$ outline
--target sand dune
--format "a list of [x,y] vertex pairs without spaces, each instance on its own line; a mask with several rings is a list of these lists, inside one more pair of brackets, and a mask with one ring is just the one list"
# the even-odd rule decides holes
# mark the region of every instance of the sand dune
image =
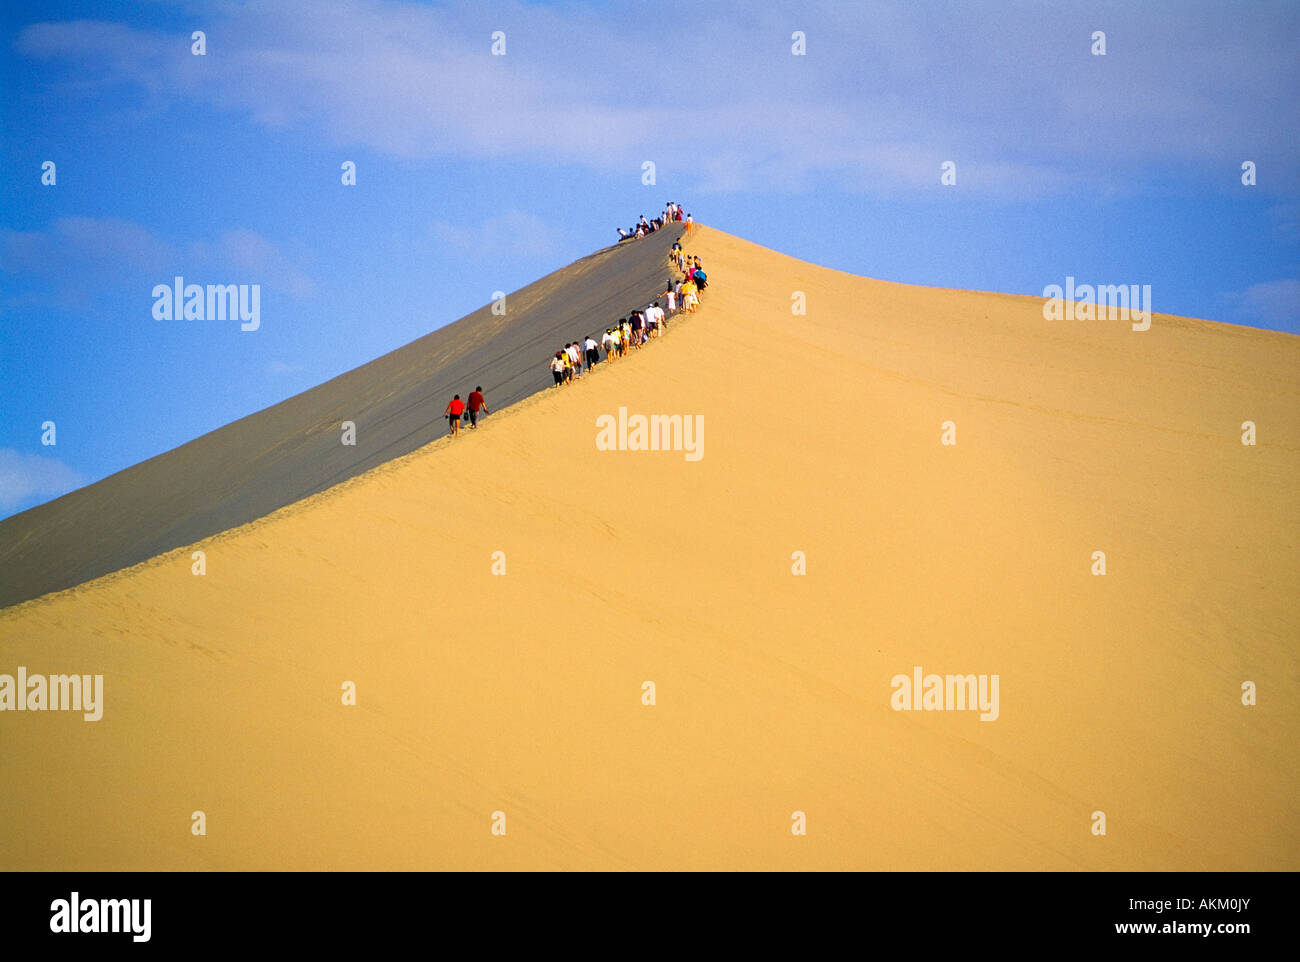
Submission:
[[[674,322],[666,338],[574,385],[521,400],[469,437],[436,441],[277,512],[99,580],[0,612],[0,671],[104,673],[103,720],[43,711],[2,714],[5,788],[0,794],[0,865],[13,869],[1300,869],[1296,586],[1300,583],[1300,339],[1159,314],[1142,334],[1122,321],[1044,321],[1039,299],[896,285],[817,268],[705,228],[687,246],[703,255],[712,283],[700,314]],[[627,411],[704,415],[704,454],[597,450],[596,418]],[[999,713],[891,710],[892,677],[927,672],[999,675]],[[190,834],[192,811],[206,813],[207,837]],[[191,574],[191,551],[206,551],[207,575]],[[1241,705],[1242,682],[1258,685],[1258,705]],[[356,682],[357,706],[341,705],[342,682]],[[791,314],[792,291],[806,293],[807,316]],[[955,422],[957,445],[940,444],[942,422]],[[1244,420],[1257,424],[1258,444],[1240,443]],[[792,575],[792,552],[806,552],[807,575]],[[1107,575],[1089,573],[1096,550],[1106,552]],[[807,835],[791,834],[793,812],[806,813]],[[642,682],[656,683],[657,704],[642,705]],[[1107,835],[1092,834],[1093,812],[1105,812]],[[496,811],[506,813],[506,835],[490,832]],[[495,551],[505,552],[506,575],[491,573]]]

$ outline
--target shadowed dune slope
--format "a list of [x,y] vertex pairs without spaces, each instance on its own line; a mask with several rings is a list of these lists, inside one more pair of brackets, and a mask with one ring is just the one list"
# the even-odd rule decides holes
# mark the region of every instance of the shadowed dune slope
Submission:
[[[63,497],[0,521],[0,608],[74,585],[262,516],[418,448],[445,432],[445,421],[437,421],[452,396],[483,384],[492,410],[499,410],[551,384],[544,362],[549,352],[575,338],[602,330],[617,317],[660,292],[666,275],[666,251],[683,230],[675,225],[646,238],[601,250],[506,297],[507,314],[493,315],[490,305],[339,377]],[[357,424],[356,446],[340,444],[341,424],[348,419]]]
[[[1044,321],[1039,299],[898,285],[820,269],[706,228],[687,247],[702,254],[712,282],[700,314],[674,321],[667,337],[565,389],[529,397],[462,438],[437,441],[273,514],[93,582],[0,612],[0,672],[104,674],[103,719],[39,711],[0,713],[6,789],[0,793],[0,865],[15,869],[907,869],[1220,870],[1300,868],[1296,587],[1300,584],[1300,338],[1161,315],[1141,334],[1122,321]],[[596,419],[627,411],[704,416],[703,453],[597,450]],[[998,675],[998,713],[891,710],[891,678],[923,672]],[[193,549],[206,551],[207,575],[191,574]],[[1257,685],[1258,705],[1242,705],[1242,683]],[[1240,443],[1245,420],[1256,423],[1258,444]],[[206,814],[206,837],[191,834],[193,812]],[[807,315],[791,314],[793,292],[806,295]],[[942,424],[953,422],[957,444],[941,445]],[[344,683],[356,683],[357,705],[342,704]],[[806,554],[806,575],[792,574],[793,553]]]

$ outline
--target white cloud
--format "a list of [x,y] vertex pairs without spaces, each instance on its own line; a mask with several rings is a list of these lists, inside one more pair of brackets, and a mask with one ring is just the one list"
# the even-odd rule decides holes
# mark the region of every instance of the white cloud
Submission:
[[[200,102],[249,116],[264,126],[318,131],[329,141],[405,158],[522,159],[636,174],[646,158],[689,189],[799,189],[828,179],[878,193],[937,186],[939,162],[956,160],[962,189],[1008,194],[1054,190],[1088,180],[1113,190],[1141,169],[1237,170],[1246,153],[1273,172],[1271,189],[1296,184],[1297,154],[1290,132],[1299,124],[1295,18],[1284,6],[1261,5],[1245,18],[1232,8],[1190,3],[1101,3],[1078,9],[1063,5],[840,3],[713,4],[690,12],[690,27],[632,35],[643,14],[635,4],[494,5],[488,18],[479,5],[428,6],[385,0],[285,1],[274,4],[209,7],[209,56],[194,58],[176,36],[99,22],[36,24],[19,34],[20,53],[77,64],[83,84],[138,84],[159,104]],[[1109,36],[1107,57],[1090,56],[1090,32],[1104,21]],[[808,56],[791,56],[789,36],[796,25],[808,33]],[[490,56],[490,32],[500,27],[507,35],[507,55]]]
[[1244,318],[1265,324],[1272,328],[1281,328],[1300,332],[1300,279],[1285,279],[1277,281],[1255,284],[1245,290],[1227,295],[1229,302],[1239,310]]
[[552,256],[558,248],[554,232],[556,228],[535,215],[517,210],[513,210],[488,218],[478,225],[454,225],[440,220],[431,226],[435,237],[439,242],[481,258],[505,255],[509,253],[535,257]]
[[196,283],[258,283],[264,287],[282,290],[299,299],[312,295],[316,285],[300,266],[308,257],[300,250],[292,256],[253,230],[230,229],[212,240],[191,241],[183,251],[140,224],[118,218],[60,217],[48,229],[24,232],[0,229],[0,270],[29,278],[40,278],[51,285],[55,302],[63,306],[85,310],[101,291],[134,285],[142,289],[146,308],[152,303],[148,296],[153,284],[170,282],[177,273]]
[[0,230],[0,268],[7,273],[63,278],[74,275],[86,281],[101,284],[140,272],[165,272],[177,251],[141,225],[124,219],[71,216],[57,219],[49,229],[27,232]]
[[0,513],[7,514],[21,506],[45,501],[62,495],[87,483],[80,474],[56,459],[0,447]]
[[188,252],[195,261],[206,269],[222,268],[234,271],[237,278],[284,290],[296,298],[310,296],[316,289],[315,283],[300,269],[294,260],[276,245],[256,232],[243,228],[224,231],[214,242],[198,241],[189,246]]

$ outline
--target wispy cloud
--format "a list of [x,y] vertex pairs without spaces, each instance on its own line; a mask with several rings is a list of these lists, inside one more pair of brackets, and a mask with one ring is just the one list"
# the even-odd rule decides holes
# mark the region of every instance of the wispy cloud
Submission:
[[307,258],[301,251],[295,258],[290,256],[278,246],[256,232],[246,229],[234,229],[223,232],[215,241],[197,241],[187,246],[187,255],[202,268],[223,268],[267,286],[282,289],[296,298],[308,297],[316,291],[316,284],[299,266],[299,262]]
[[1275,329],[1300,333],[1300,279],[1285,279],[1277,281],[1255,284],[1242,291],[1227,295],[1227,300],[1241,315],[1242,320]]
[[[656,43],[627,50],[627,25],[643,15],[633,4],[477,7],[442,8],[382,0],[339,0],[328,5],[287,0],[273,5],[219,5],[197,18],[210,25],[208,57],[191,57],[186,36],[94,22],[36,24],[22,31],[17,48],[26,55],[78,65],[83,84],[140,84],[156,101],[204,102],[271,126],[318,129],[328,140],[405,158],[521,159],[635,173],[647,158],[694,189],[802,189],[816,181],[881,193],[935,187],[941,161],[956,161],[964,188],[1018,196],[1082,183],[1113,191],[1134,172],[1159,164],[1163,174],[1223,169],[1226,184],[1243,159],[1267,160],[1272,183],[1260,189],[1296,188],[1297,150],[1290,133],[1300,123],[1295,12],[1284,5],[1258,5],[1245,17],[1231,7],[1192,3],[1099,3],[1075,10],[1052,5],[977,3],[954,5],[864,3],[718,4],[692,11],[689,30],[672,31],[672,50],[657,61]],[[1097,28],[1108,32],[1107,56],[1091,56],[1090,35]],[[791,35],[797,28],[807,35],[807,56],[791,56]],[[507,55],[491,57],[489,33],[506,32]],[[652,60],[647,70],[633,69],[634,55]]]
[[0,514],[6,515],[18,509],[60,496],[87,483],[82,476],[59,460],[7,448],[0,448]]
[[88,308],[94,295],[109,289],[116,289],[128,279],[140,276],[160,276],[177,260],[177,250],[140,225],[124,219],[73,216],[58,219],[48,229],[24,232],[0,229],[0,269],[5,273],[45,282],[53,300],[61,306],[76,309]]
[[[293,257],[253,230],[232,229],[211,240],[191,241],[182,247],[171,243],[140,224],[120,218],[61,217],[47,229],[27,232],[0,229],[0,271],[46,284],[49,299],[66,308],[87,310],[97,297],[133,286],[145,290],[178,274],[203,283],[259,283],[265,287],[282,290],[298,299],[312,295],[317,286],[299,265],[307,259],[302,252]],[[30,304],[35,297],[29,290],[23,300]]]
[[491,217],[476,225],[455,225],[439,220],[432,225],[433,235],[441,243],[481,258],[504,255],[510,253],[534,257],[547,257],[559,250],[554,227],[535,215],[515,210]]

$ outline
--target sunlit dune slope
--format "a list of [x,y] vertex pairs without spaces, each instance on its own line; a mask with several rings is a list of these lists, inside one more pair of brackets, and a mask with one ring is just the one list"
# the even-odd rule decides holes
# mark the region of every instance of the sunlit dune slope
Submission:
[[[0,865],[13,869],[1300,869],[1296,637],[1300,339],[1159,314],[1145,333],[1122,321],[1045,321],[1038,298],[909,287],[827,271],[704,228],[686,246],[702,256],[711,281],[701,313],[672,321],[667,337],[573,385],[519,402],[460,439],[438,441],[267,517],[87,585],[0,612],[0,671],[103,673],[103,720],[52,712],[0,713],[5,789],[0,794]],[[891,678],[922,671],[999,676],[997,720],[969,711],[892,711]],[[703,415],[703,457],[672,451],[598,450],[596,420],[633,413]],[[205,812],[207,836],[191,834],[192,812]],[[206,575],[191,574],[193,550],[206,552]],[[1242,422],[1256,424],[1257,444],[1242,445]],[[1257,685],[1257,705],[1241,704],[1245,681]],[[358,704],[342,705],[341,685],[351,681]],[[805,814],[807,835],[792,834],[794,812]]]

